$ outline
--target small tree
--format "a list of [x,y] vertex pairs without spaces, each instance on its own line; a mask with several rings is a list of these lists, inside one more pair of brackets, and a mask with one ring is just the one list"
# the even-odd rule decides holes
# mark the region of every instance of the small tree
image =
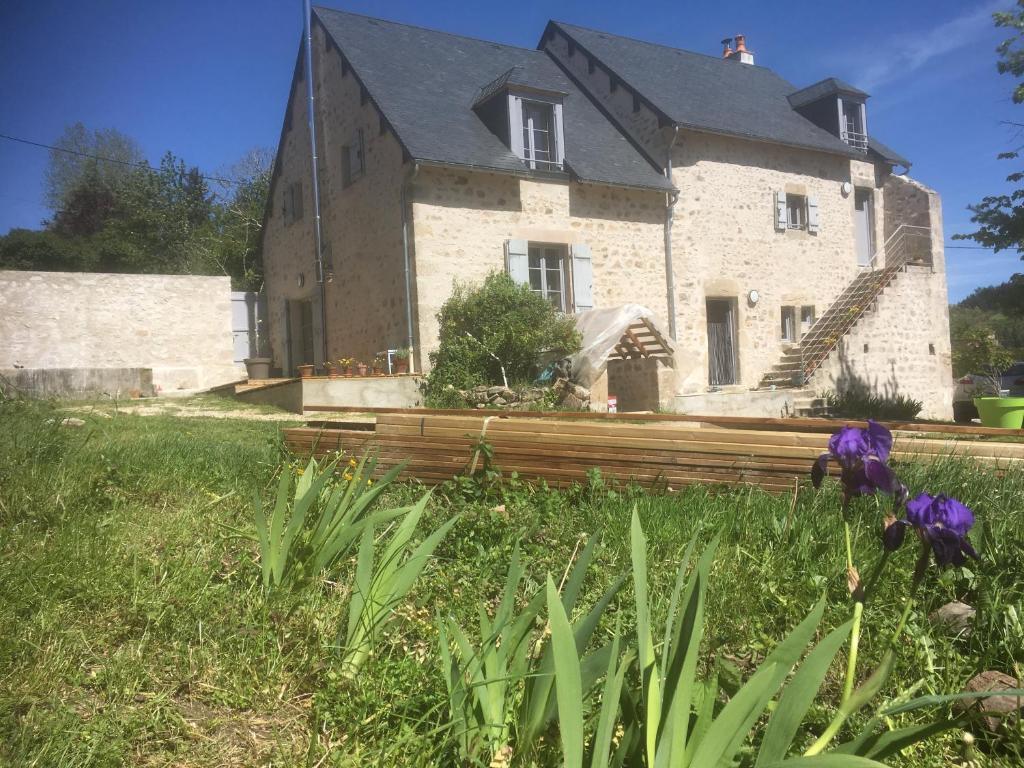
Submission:
[[435,404],[444,404],[444,391],[449,385],[461,389],[483,384],[503,384],[506,378],[510,384],[528,384],[535,374],[540,355],[551,350],[568,355],[580,349],[580,336],[571,317],[560,315],[551,303],[525,286],[516,283],[505,273],[491,273],[480,286],[455,284],[452,295],[437,314],[439,325],[439,349],[430,354],[432,368],[428,382],[428,398]]
[[996,396],[1000,393],[1002,372],[1010,367],[1014,361],[1013,355],[1001,345],[992,331],[986,327],[975,327],[962,332],[956,340],[954,347],[953,362],[958,375],[975,374],[984,376]]

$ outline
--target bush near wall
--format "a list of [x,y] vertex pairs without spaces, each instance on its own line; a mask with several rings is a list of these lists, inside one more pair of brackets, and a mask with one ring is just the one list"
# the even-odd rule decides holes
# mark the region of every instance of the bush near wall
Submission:
[[853,389],[839,394],[830,390],[824,394],[831,415],[842,418],[859,419],[873,419],[883,421],[909,421],[915,419],[924,407],[922,402],[904,395],[886,396],[872,394],[859,389]]
[[439,348],[430,354],[432,368],[427,381],[426,400],[431,407],[456,407],[457,390],[468,390],[481,385],[505,385],[522,386],[532,382],[538,371],[538,362],[544,354],[554,352],[560,355],[570,354],[580,349],[580,336],[571,317],[559,314],[551,303],[525,286],[516,283],[505,273],[491,273],[481,285],[455,285],[452,296],[445,302],[437,316],[439,324]]

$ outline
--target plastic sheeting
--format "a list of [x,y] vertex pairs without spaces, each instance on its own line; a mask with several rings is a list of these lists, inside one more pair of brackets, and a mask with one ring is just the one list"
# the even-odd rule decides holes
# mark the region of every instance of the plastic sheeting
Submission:
[[[588,388],[605,372],[609,355],[616,353],[616,347],[632,324],[647,319],[657,330],[666,343],[670,343],[669,335],[653,311],[639,304],[627,304],[616,307],[596,309],[578,313],[573,316],[578,330],[582,336],[582,349],[569,358],[572,381]],[[670,357],[674,351],[670,348],[665,350]]]

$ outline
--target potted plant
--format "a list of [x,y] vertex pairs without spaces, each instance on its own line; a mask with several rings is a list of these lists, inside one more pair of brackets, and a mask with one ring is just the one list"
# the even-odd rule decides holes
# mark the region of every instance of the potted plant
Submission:
[[315,364],[302,364],[296,366],[300,377],[303,378],[308,378],[312,377],[315,369]]
[[325,370],[329,378],[335,378],[339,377],[341,373],[341,370],[336,361],[329,361],[324,364]]
[[367,364],[361,361],[357,361],[355,365],[358,376],[366,376],[368,368]]
[[407,374],[409,369],[409,359],[411,350],[406,347],[395,349],[394,358],[394,372],[398,374]]
[[342,357],[337,360],[335,364],[337,368],[339,375],[346,377],[350,377],[352,374],[352,359],[347,357]]
[[244,359],[244,363],[247,371],[247,379],[254,380],[268,379],[270,376],[270,368],[272,363],[272,359],[267,353],[264,342],[264,337],[262,331],[263,318],[257,318],[254,331],[255,337],[255,348],[256,356]]
[[373,371],[375,375],[384,375],[388,374],[387,357],[386,353],[380,353],[375,356],[373,363]]
[[984,327],[969,329],[959,336],[954,361],[958,370],[978,375],[981,379],[984,390],[982,395],[973,398],[983,426],[1021,429],[1024,418],[1024,397],[1007,397],[1002,387],[1002,373],[1011,367],[1014,361],[1013,355],[1001,345],[991,330]]

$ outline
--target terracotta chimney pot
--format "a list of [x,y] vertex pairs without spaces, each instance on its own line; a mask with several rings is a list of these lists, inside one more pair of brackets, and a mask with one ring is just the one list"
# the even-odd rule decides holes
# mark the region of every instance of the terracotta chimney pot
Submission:
[[721,41],[724,48],[722,55],[723,59],[727,59],[733,54],[733,49],[731,48],[732,38],[726,38]]

